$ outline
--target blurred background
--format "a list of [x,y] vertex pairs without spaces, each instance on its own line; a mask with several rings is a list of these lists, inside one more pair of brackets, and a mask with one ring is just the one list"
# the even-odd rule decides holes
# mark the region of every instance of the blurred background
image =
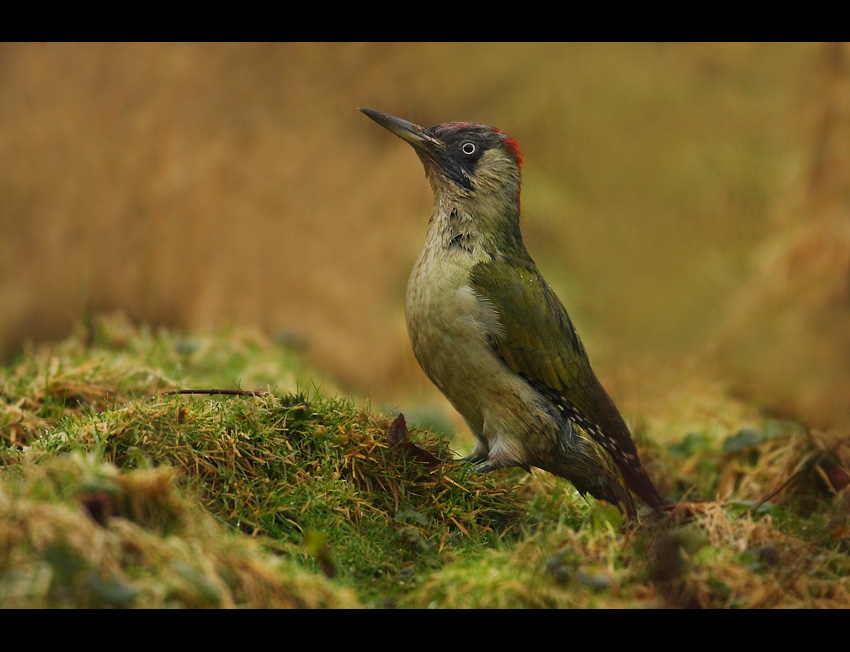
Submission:
[[412,358],[404,323],[404,296],[409,271],[422,246],[432,199],[420,163],[409,147],[357,112],[360,106],[376,108],[427,126],[452,119],[492,124],[515,137],[523,148],[523,227],[528,249],[571,313],[598,374],[627,414],[686,377],[715,378],[764,410],[826,428],[850,425],[850,50],[846,44],[204,44],[2,44],[0,57],[0,361],[9,362],[25,344],[64,337],[89,314],[119,310],[136,322],[195,331],[234,325],[256,327],[299,351],[338,387],[381,405],[427,404],[445,407]]

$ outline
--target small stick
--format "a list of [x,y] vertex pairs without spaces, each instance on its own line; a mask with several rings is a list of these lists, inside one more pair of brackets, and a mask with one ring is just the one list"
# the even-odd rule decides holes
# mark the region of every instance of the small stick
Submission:
[[18,421],[12,422],[9,423],[1,427],[0,426],[0,431],[4,430],[5,429],[10,428],[15,425],[19,424],[23,422],[24,418],[22,415],[21,417]]
[[181,390],[172,390],[158,393],[159,396],[178,395],[224,395],[267,397],[271,394],[269,392],[249,390],[227,389],[185,389]]

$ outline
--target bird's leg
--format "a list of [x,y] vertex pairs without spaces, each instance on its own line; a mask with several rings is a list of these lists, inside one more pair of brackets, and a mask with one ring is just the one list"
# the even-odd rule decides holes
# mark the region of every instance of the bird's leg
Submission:
[[483,473],[489,472],[501,468],[505,468],[520,467],[529,470],[529,465],[523,448],[515,446],[515,442],[508,438],[496,436],[490,443],[489,449],[486,455],[486,459],[475,466],[476,471]]
[[489,452],[489,446],[486,440],[477,436],[476,437],[476,444],[471,454],[464,457],[461,461],[478,463],[487,460]]

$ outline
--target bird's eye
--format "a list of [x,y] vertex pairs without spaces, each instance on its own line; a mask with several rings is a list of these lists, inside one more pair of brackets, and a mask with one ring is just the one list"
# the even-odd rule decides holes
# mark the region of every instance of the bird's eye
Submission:
[[476,149],[476,145],[473,143],[468,141],[463,143],[461,147],[462,152],[467,155],[471,155],[475,153]]

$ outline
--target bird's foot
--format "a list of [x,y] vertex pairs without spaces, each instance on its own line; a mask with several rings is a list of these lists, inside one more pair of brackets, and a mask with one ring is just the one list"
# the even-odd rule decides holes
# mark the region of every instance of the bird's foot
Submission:
[[523,469],[530,474],[530,465],[523,463],[509,463],[494,461],[490,458],[475,465],[475,470],[480,473],[487,473],[498,469],[502,469],[518,467]]
[[481,473],[487,473],[501,467],[495,464],[488,460],[479,462],[475,466],[475,471]]

